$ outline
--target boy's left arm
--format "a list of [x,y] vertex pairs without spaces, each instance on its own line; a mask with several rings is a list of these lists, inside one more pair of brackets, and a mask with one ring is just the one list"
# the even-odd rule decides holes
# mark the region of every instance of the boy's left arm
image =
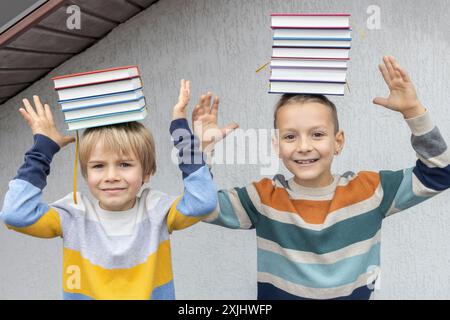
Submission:
[[185,109],[189,101],[190,92],[189,81],[182,80],[180,92],[179,101],[174,107],[173,114],[173,119],[170,128],[170,132],[174,141],[174,145],[178,149],[179,167],[182,172],[184,187],[184,193],[170,207],[167,218],[167,224],[169,232],[186,228],[196,223],[215,210],[217,203],[217,190],[202,152],[199,145],[199,141],[195,135],[191,132],[186,116]]
[[380,175],[384,193],[385,212],[385,216],[401,211],[424,201],[450,187],[450,153],[444,140],[438,129],[433,123],[428,112],[419,101],[413,84],[407,73],[400,67],[393,57],[384,57],[384,65],[380,65],[380,70],[390,90],[389,98],[375,98],[373,102],[390,109],[402,113],[412,133],[411,142],[418,158],[415,167],[397,171],[381,171]]

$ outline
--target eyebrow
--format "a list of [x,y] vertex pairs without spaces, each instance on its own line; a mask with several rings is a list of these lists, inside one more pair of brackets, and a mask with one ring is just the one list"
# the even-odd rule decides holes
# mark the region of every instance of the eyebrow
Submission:
[[[327,127],[323,125],[317,125],[319,126],[315,126],[308,129],[310,131],[314,130],[321,129],[327,130]],[[283,128],[281,129],[279,130],[281,131],[299,131],[295,128]]]
[[[134,162],[137,160],[130,159],[126,159],[126,158],[124,159],[118,159],[117,162]],[[95,159],[93,160],[88,161],[88,165],[90,163],[104,163],[108,161],[104,161]]]

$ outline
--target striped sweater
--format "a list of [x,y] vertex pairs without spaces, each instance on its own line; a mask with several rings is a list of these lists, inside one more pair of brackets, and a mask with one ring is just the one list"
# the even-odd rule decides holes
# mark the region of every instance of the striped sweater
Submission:
[[415,167],[397,171],[361,172],[357,174],[349,172],[343,175],[334,175],[333,184],[323,188],[306,188],[295,183],[293,179],[287,180],[279,174],[273,179],[263,179],[246,187],[218,191],[219,203],[217,209],[206,221],[225,227],[239,229],[256,229],[257,241],[258,299],[370,299],[380,268],[381,225],[384,218],[397,212],[404,210],[432,197],[450,186],[450,155],[445,142],[436,127],[432,123],[426,112],[423,116],[406,120],[412,132],[412,145],[418,157]]
[[[180,168],[183,174],[184,192],[180,198],[172,197],[150,188],[142,188],[132,209],[119,212],[110,212],[100,208],[99,203],[82,194],[78,194],[78,203],[74,204],[72,194],[49,205],[42,202],[42,191],[46,185],[46,178],[50,171],[50,163],[59,146],[47,137],[39,134],[34,136],[34,146],[25,154],[25,162],[11,182],[0,214],[8,228],[29,235],[42,238],[63,237],[63,299],[175,299],[171,260],[170,235],[172,231],[185,228],[197,222],[205,215],[213,211],[217,203],[217,190],[214,185],[209,171],[198,148],[199,142],[192,134],[185,119],[179,119],[172,122],[170,130],[174,139],[175,145],[180,151]],[[189,159],[196,155],[200,160],[195,164]]]

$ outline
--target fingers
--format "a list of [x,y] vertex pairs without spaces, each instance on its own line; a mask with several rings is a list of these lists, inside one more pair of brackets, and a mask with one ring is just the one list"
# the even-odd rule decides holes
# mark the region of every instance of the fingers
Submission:
[[76,138],[73,136],[64,136],[63,139],[63,146],[67,145],[68,144],[76,141]]
[[185,84],[185,80],[183,79],[181,79],[180,82],[179,100],[180,101],[182,100],[184,96]]
[[25,109],[21,108],[20,107],[19,112],[20,112],[22,116],[31,128],[33,120],[32,119],[28,112]]
[[45,114],[43,106],[40,100],[39,96],[35,95],[34,94],[33,98],[37,114],[40,116],[43,116]]
[[390,77],[387,69],[385,65],[381,64],[379,65],[379,69],[387,85],[389,86],[391,82],[391,78]]
[[393,58],[392,58],[394,69],[395,67],[396,72],[398,75],[398,77],[402,78],[403,81],[407,82],[411,82],[411,80],[409,76],[406,71],[402,68],[400,66],[398,62]]
[[190,96],[190,81],[186,80],[185,83],[185,90],[189,100]]
[[206,112],[210,113],[211,109],[211,104],[212,94],[211,92],[207,92],[206,99],[204,101],[204,108]]
[[203,95],[201,96],[200,96],[198,104],[196,105],[195,110],[198,116],[203,115],[206,111],[204,107],[204,100],[207,98],[205,97],[207,96]]
[[195,122],[199,118],[201,114],[200,113],[200,107],[201,106],[197,105],[192,112],[192,122]]
[[38,116],[34,110],[32,106],[28,100],[26,98],[22,100],[24,105],[25,109],[30,117],[31,117],[31,119],[35,118],[39,117]]
[[219,115],[218,114],[219,102],[219,98],[220,97],[216,96],[213,103],[211,110],[211,114],[215,116]]
[[389,76],[391,80],[395,79],[397,77],[391,60],[391,57],[387,56],[386,55],[383,59],[388,72]]
[[202,115],[208,113],[217,116],[218,112],[219,102],[219,97],[216,96],[213,101],[212,107],[211,105],[212,97],[213,93],[208,91],[206,95],[201,95],[197,104],[193,111],[193,119],[195,114],[196,119],[197,118]]
[[186,79],[182,79],[180,82],[180,88],[179,99],[179,103],[183,105],[184,108],[187,104],[188,104],[190,96],[190,82],[185,80]]
[[405,70],[401,68],[397,61],[396,61],[394,57],[390,56],[386,56],[383,58],[384,64],[379,64],[379,68],[385,81],[388,85],[395,79],[401,79],[406,82],[411,82],[411,80],[409,76]]
[[50,124],[54,125],[54,122],[52,113],[49,105],[47,104],[45,104],[44,107],[44,111],[47,118],[50,123]]
[[375,99],[374,97],[373,103],[379,105],[383,106],[384,107],[388,107],[388,99],[380,97],[376,97]]
[[222,135],[223,139],[224,138],[233,131],[239,127],[240,126],[236,123],[233,123],[226,126],[226,127],[221,129]]

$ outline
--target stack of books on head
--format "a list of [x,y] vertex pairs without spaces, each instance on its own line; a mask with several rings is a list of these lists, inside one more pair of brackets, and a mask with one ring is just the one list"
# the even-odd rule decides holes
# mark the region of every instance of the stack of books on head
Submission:
[[270,93],[299,93],[310,94],[343,95],[346,81],[347,66],[351,44],[350,14],[271,14],[273,34],[273,52],[271,62]]
[[142,88],[143,86],[138,66],[128,66],[60,76],[52,78],[59,98],[58,101],[64,114],[65,121],[68,125],[68,130],[74,130],[133,121],[143,120],[147,116],[147,111],[145,99]]

